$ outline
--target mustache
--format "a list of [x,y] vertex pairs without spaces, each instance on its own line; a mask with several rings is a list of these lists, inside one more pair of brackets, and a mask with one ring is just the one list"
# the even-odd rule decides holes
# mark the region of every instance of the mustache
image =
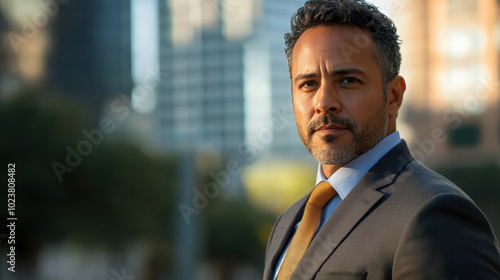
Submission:
[[320,126],[335,125],[343,126],[352,131],[353,131],[354,127],[354,124],[349,119],[340,117],[336,115],[328,114],[329,115],[324,114],[322,115],[316,119],[309,122],[307,126],[307,130],[310,138],[315,132],[315,129]]

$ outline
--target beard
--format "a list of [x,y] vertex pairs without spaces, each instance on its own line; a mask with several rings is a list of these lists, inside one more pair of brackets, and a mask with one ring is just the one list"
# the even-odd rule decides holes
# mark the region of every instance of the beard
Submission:
[[[360,127],[349,119],[330,114],[327,115],[323,114],[318,118],[309,122],[306,129],[299,129],[299,135],[305,147],[318,162],[325,165],[344,165],[372,148],[385,138],[387,131],[387,105],[384,103],[373,117],[369,118],[369,122],[363,123]],[[346,144],[341,146],[338,142],[339,135],[329,135],[325,136],[321,139],[324,143],[318,144],[314,144],[312,140],[316,128],[322,125],[337,125],[345,127],[352,134],[353,139]]]

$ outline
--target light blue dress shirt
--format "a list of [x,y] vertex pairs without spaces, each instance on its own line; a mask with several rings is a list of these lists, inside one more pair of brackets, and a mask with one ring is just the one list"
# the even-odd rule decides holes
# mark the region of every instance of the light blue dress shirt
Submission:
[[[316,185],[323,181],[329,181],[338,194],[323,207],[319,223],[315,235],[317,234],[329,217],[355,186],[366,173],[370,169],[388,152],[394,147],[401,142],[401,139],[398,130],[383,139],[382,141],[370,150],[354,159],[336,171],[330,178],[326,178],[322,170],[321,164],[319,164],[316,180]],[[274,279],[276,279],[289,246],[291,240],[300,222],[300,220],[295,226],[294,231],[278,261],[275,266]]]

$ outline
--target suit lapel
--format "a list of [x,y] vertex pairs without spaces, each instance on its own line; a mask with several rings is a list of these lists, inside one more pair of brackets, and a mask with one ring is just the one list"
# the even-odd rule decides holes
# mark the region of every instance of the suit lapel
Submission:
[[274,267],[277,260],[281,254],[284,247],[287,243],[296,223],[301,219],[305,205],[310,195],[310,193],[300,199],[287,209],[280,218],[276,225],[276,227],[274,230],[274,235],[270,241],[270,245],[268,255],[266,259],[265,269],[264,274],[264,279],[272,279],[274,272]]
[[370,185],[375,189],[379,189],[392,183],[395,179],[400,171],[409,163],[415,159],[411,154],[405,141],[403,140],[392,149],[376,164],[372,167],[362,179],[361,181],[365,182]]
[[292,276],[291,279],[313,279],[315,275],[325,261],[336,249],[340,244],[360,221],[384,195],[363,183],[357,185],[333,213],[313,240],[299,263]]
[[313,279],[317,272],[328,258],[337,248],[356,226],[381,199],[385,196],[377,190],[390,184],[395,178],[397,173],[413,159],[408,149],[404,140],[386,154],[377,164],[368,171],[333,213],[313,240],[290,278],[300,280]]

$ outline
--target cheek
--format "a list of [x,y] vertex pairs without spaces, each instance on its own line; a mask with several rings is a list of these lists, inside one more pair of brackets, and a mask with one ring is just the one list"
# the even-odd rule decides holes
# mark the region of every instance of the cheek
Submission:
[[365,94],[367,95],[357,96],[357,98],[352,98],[344,100],[343,105],[343,110],[348,114],[349,118],[359,125],[360,122],[369,122],[372,118],[380,109],[383,104],[383,97],[375,96],[371,94]]
[[301,130],[302,130],[306,129],[308,124],[311,119],[310,114],[306,111],[304,110],[305,108],[297,106],[294,107],[296,121],[298,129]]
[[303,99],[294,98],[293,101],[293,105],[294,111],[297,121],[308,121],[313,117],[314,113],[314,105],[310,100],[302,98]]

